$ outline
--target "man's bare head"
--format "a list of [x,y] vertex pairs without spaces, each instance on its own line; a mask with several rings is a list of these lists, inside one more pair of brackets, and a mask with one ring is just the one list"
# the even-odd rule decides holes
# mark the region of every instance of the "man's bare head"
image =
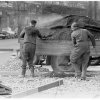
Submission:
[[35,26],[37,22],[36,20],[31,20],[31,23],[29,23],[33,26]]
[[77,22],[73,22],[71,26],[71,30],[75,30],[79,28],[79,24]]

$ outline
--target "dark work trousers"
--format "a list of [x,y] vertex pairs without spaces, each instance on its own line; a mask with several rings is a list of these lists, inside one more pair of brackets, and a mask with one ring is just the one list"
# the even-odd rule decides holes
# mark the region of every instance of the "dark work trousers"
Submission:
[[26,69],[27,64],[28,62],[29,68],[30,69],[32,67],[34,67],[33,62],[34,57],[36,48],[36,45],[31,43],[25,43],[23,44],[22,53],[22,69]]
[[[90,53],[90,49],[88,43],[89,42],[81,42],[76,45],[74,47],[70,56],[71,63],[75,70],[75,74],[76,76],[81,75],[81,77],[86,77],[87,66],[88,64]],[[82,67],[82,74],[80,68],[80,67]]]

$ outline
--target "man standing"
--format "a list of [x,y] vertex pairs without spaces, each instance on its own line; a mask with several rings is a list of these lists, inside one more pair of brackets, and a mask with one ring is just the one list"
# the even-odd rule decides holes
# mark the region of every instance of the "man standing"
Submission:
[[23,37],[24,35],[24,41],[22,51],[22,77],[25,77],[27,62],[29,66],[29,68],[31,71],[32,77],[34,77],[34,68],[33,61],[35,53],[36,47],[36,38],[38,37],[42,39],[44,38],[46,37],[44,37],[39,33],[38,29],[35,28],[36,22],[37,24],[36,20],[32,20],[30,24],[30,26],[24,28],[20,35],[20,37]]
[[[81,76],[81,79],[84,80],[86,79],[86,75],[87,67],[89,59],[90,54],[89,39],[90,39],[94,48],[95,48],[95,44],[96,46],[95,41],[95,40],[93,36],[89,31],[85,29],[79,28],[80,26],[80,24],[75,22],[73,24],[72,22],[71,29],[73,31],[71,35],[72,40],[74,47],[73,49],[70,57],[71,63],[75,70],[75,77],[77,77],[77,78]],[[82,72],[81,74],[80,66],[82,66]]]

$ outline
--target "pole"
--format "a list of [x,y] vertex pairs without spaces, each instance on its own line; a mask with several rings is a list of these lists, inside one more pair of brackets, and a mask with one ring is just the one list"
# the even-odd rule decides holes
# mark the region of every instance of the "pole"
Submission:
[[94,1],[94,18],[96,21],[97,17],[97,1]]
[[92,17],[92,1],[88,1],[88,15],[91,19]]
[[20,19],[19,21],[20,17],[20,13],[19,10],[20,12],[19,7],[19,2],[21,1],[17,1],[17,5],[18,9],[17,7],[18,16],[18,20],[17,25],[18,23],[18,43],[20,43],[20,35],[19,37],[20,33]]

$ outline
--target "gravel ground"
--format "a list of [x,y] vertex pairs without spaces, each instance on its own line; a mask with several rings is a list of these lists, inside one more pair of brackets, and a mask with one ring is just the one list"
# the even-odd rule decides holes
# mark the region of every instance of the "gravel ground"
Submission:
[[[88,68],[87,76],[87,80],[86,81],[76,80],[73,76],[68,74],[68,77],[64,78],[63,77],[64,85],[51,89],[44,91],[40,93],[33,94],[29,96],[27,96],[27,98],[30,97],[30,98],[33,97],[56,97],[63,98],[61,97],[65,98],[63,97],[70,98],[100,98],[100,66],[92,66]],[[0,67],[0,72],[1,74],[0,79],[4,85],[11,87],[13,91],[12,94],[20,93],[20,92],[29,90],[30,89],[36,88],[36,87],[44,85],[48,83],[50,83],[54,81],[59,80],[59,78],[53,78],[45,77],[41,76],[33,78],[32,79],[29,75],[29,73],[26,78],[19,78],[19,76],[18,75],[21,70],[20,65],[21,67],[21,61],[17,58],[12,57],[12,58],[9,59],[6,63],[1,66]],[[11,74],[13,75],[8,74],[10,75],[5,74],[7,75],[2,74],[3,72],[6,73],[11,73],[18,72],[18,74],[17,75]],[[47,71],[49,70],[46,70],[43,72]],[[37,73],[37,71],[34,72]]]

